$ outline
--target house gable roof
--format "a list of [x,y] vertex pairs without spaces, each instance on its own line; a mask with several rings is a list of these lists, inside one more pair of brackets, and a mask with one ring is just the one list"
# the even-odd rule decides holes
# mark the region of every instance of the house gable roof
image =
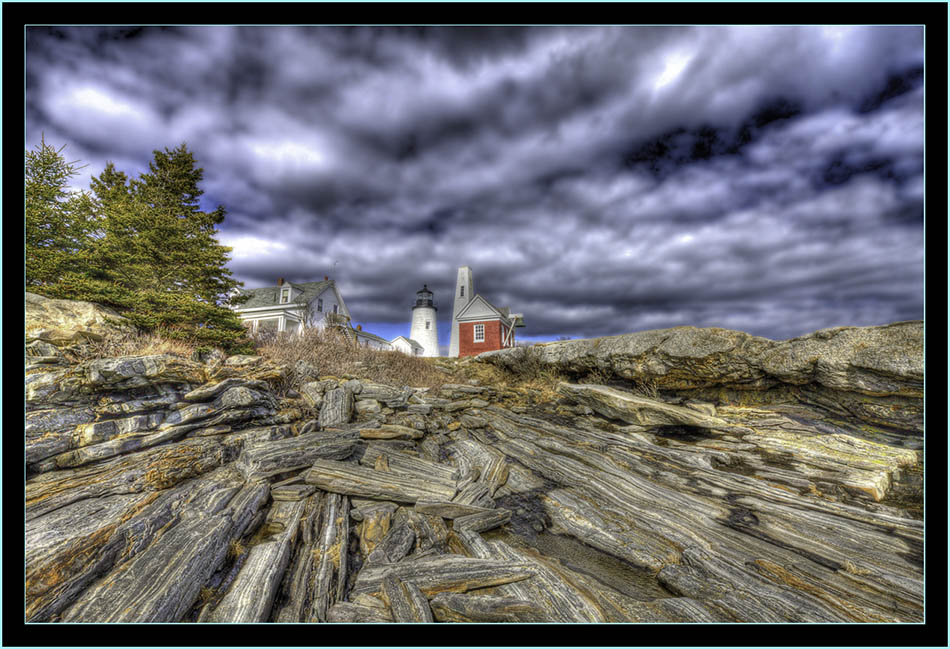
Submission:
[[465,320],[495,319],[497,318],[508,322],[508,308],[500,309],[494,306],[479,294],[477,295],[457,314],[456,319],[460,321]]
[[379,336],[368,332],[364,330],[359,330],[353,329],[353,333],[358,337],[363,337],[371,339],[381,343],[391,344],[390,342]]
[[272,306],[281,307],[292,307],[300,303],[308,303],[324,292],[328,288],[335,287],[333,280],[325,280],[325,281],[289,284],[294,289],[298,289],[303,292],[293,297],[291,303],[280,304],[279,299],[280,290],[285,287],[274,286],[251,289],[239,289],[238,296],[251,295],[248,300],[234,309],[240,311],[247,309]]
[[410,347],[424,349],[422,345],[413,339],[406,338],[405,336],[398,336],[391,341],[390,341],[393,345],[400,339],[408,343]]

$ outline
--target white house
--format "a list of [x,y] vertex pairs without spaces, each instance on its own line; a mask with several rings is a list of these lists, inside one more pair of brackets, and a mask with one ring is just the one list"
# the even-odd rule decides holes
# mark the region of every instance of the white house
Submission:
[[393,347],[392,343],[379,336],[362,330],[362,326],[358,325],[356,329],[352,329],[351,332],[360,346],[379,350],[392,351]]
[[403,336],[399,336],[391,341],[392,348],[395,350],[411,356],[422,356],[425,351],[424,347],[419,343],[413,339],[409,339]]
[[305,327],[323,328],[329,324],[339,324],[349,327],[350,314],[333,280],[325,277],[321,282],[291,283],[279,278],[277,286],[252,289],[236,289],[234,294],[251,296],[242,304],[231,307],[253,332],[299,332]]

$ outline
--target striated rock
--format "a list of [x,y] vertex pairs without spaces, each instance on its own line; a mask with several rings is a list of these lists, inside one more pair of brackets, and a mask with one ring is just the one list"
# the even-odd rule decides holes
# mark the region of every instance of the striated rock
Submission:
[[308,621],[326,622],[328,609],[344,597],[348,574],[347,549],[349,545],[349,527],[348,523],[349,503],[347,497],[332,493],[327,495],[322,513],[322,527],[315,545],[313,570],[314,570],[312,602]]
[[182,395],[181,399],[190,402],[201,402],[213,400],[226,391],[234,387],[245,387],[254,389],[260,391],[268,389],[267,383],[257,381],[249,381],[241,378],[233,377],[224,380],[203,385]]
[[[483,486],[488,499],[494,496],[498,489],[506,483],[509,473],[509,468],[504,454],[486,444],[482,444],[474,440],[467,439],[454,442],[448,447],[450,455],[453,461],[459,468],[460,474],[464,476],[471,476],[470,482]],[[478,504],[478,498],[471,495],[478,492],[469,491],[466,498],[461,493],[454,499],[458,502],[472,504]],[[460,492],[468,485],[460,482]]]
[[394,621],[391,613],[388,608],[381,608],[368,606],[347,602],[337,602],[328,613],[328,622],[356,623],[390,623]]
[[530,601],[509,596],[461,594],[455,593],[443,592],[435,595],[430,602],[432,614],[437,622],[467,622],[471,623],[492,622],[536,622],[544,620],[547,616],[541,607]]
[[[680,327],[601,338],[552,342],[533,346],[541,360],[565,372],[580,375],[595,371],[605,371],[639,385],[652,382],[660,390],[693,391],[704,388],[726,388],[763,391],[783,385],[797,388],[793,393],[808,398],[814,392],[800,389],[809,385],[865,397],[873,404],[874,398],[891,397],[908,406],[919,404],[923,394],[923,321],[911,321],[875,327],[843,327],[823,330],[798,338],[777,342],[736,331],[713,328]],[[890,419],[885,411],[870,412],[873,408],[851,409],[853,415],[867,422],[904,427],[907,423],[904,418]],[[482,353],[477,358],[503,367],[518,363],[518,355],[526,352],[515,348]],[[913,430],[922,431],[923,419],[915,416]]]
[[397,508],[396,503],[381,501],[360,501],[358,505],[354,498],[350,501],[358,509],[351,509],[351,514],[358,513],[360,522],[358,529],[360,553],[364,558],[370,555],[373,551],[386,536],[390,530],[393,515]]
[[442,555],[433,557],[424,557],[412,561],[380,566],[368,565],[361,570],[353,587],[353,594],[365,593],[370,594],[382,592],[384,578],[391,577],[412,581],[428,598],[439,592],[451,591],[460,592],[523,580],[537,573],[532,566],[519,562],[472,558],[454,555]]
[[382,539],[367,556],[366,561],[367,565],[378,564],[390,564],[398,562],[411,552],[416,540],[415,532],[409,524],[407,518],[393,525]]
[[415,535],[416,543],[414,557],[448,553],[449,539],[449,530],[441,516],[413,510],[404,510],[409,525]]
[[190,384],[197,385],[205,382],[205,367],[199,363],[188,361],[172,355],[165,355],[133,356],[92,360],[79,366],[79,370],[83,372],[89,385],[100,389],[107,386],[111,388],[126,389],[166,383],[175,384]]
[[597,385],[574,385],[562,382],[557,387],[558,392],[584,405],[588,406],[594,411],[606,417],[648,427],[657,426],[687,426],[709,429],[730,429],[729,424],[723,420],[690,408],[673,405],[609,387]]
[[[133,356],[74,364],[57,348],[87,336],[43,334],[60,325],[45,323],[27,334],[25,362],[25,618],[32,622],[579,622],[919,622],[923,620],[923,507],[922,364],[915,359],[918,324],[828,330],[790,341],[773,342],[723,330],[680,329],[635,334],[623,345],[606,339],[540,346],[563,351],[566,373],[612,375],[611,387],[563,382],[558,401],[501,407],[525,395],[463,379],[438,391],[377,384],[354,375],[318,379],[317,368],[275,366],[255,356],[202,365],[168,356]],[[307,378],[321,419],[300,399],[282,399],[289,375]],[[617,377],[634,383],[624,391]]]
[[56,362],[63,360],[63,356],[56,346],[45,341],[37,339],[32,342],[25,345],[25,352],[28,357],[27,362],[31,363]]
[[234,368],[245,368],[257,366],[261,363],[262,359],[260,356],[248,355],[233,355],[225,358],[225,365]]
[[297,543],[292,547],[289,562],[280,589],[283,595],[280,602],[276,603],[271,617],[272,621],[294,623],[305,622],[311,620],[311,610],[315,588],[314,582],[318,560],[323,554],[316,546],[324,540],[326,534],[321,534],[321,526],[324,522],[321,516],[325,508],[325,499],[327,495],[322,492],[316,492],[303,500],[303,509],[298,524]]
[[371,400],[358,400],[355,402],[354,409],[357,416],[367,417],[373,415],[379,415],[383,409],[379,401],[369,399]]
[[384,403],[389,408],[398,408],[406,406],[413,393],[411,389],[407,387],[397,387],[366,381],[362,381],[362,389],[356,397],[357,401],[376,401]]
[[353,395],[351,391],[343,388],[337,388],[327,391],[324,395],[319,417],[319,424],[323,428],[347,423],[351,418],[353,410]]
[[389,470],[409,475],[416,475],[421,480],[426,480],[430,478],[434,478],[447,484],[453,484],[458,480],[459,472],[453,466],[429,460],[375,444],[371,444],[367,448],[359,463],[365,466],[376,465],[380,457],[385,458]]
[[201,586],[224,560],[229,541],[242,535],[252,517],[266,501],[268,490],[263,484],[241,487],[224,482],[219,495],[195,504],[179,521],[141,552],[86,590],[62,615],[63,622],[168,622],[180,620],[196,599]]
[[360,437],[364,439],[393,439],[410,440],[419,439],[423,436],[423,432],[415,429],[393,424],[384,424],[377,428],[364,428],[360,430]]
[[275,441],[268,441],[248,445],[243,451],[237,461],[236,465],[248,479],[255,477],[265,477],[293,470],[302,470],[311,466],[316,459],[342,460],[350,456],[355,449],[359,438],[357,433],[352,431],[323,431],[308,433]]
[[433,476],[422,482],[418,476],[399,473],[394,471],[386,472],[377,471],[354,464],[329,460],[317,460],[305,477],[305,481],[329,492],[368,498],[374,498],[404,503],[413,503],[420,499],[437,500],[450,500],[455,494],[455,485]]
[[382,592],[389,605],[394,622],[425,623],[434,621],[426,596],[411,582],[404,581],[393,574],[388,574],[382,581]]
[[438,516],[445,519],[456,519],[460,517],[487,513],[492,511],[492,509],[454,502],[432,502],[420,500],[416,502],[414,509],[420,513]]
[[237,454],[237,449],[212,438],[188,440],[97,463],[93,466],[76,469],[55,471],[28,479],[25,488],[25,518],[29,520],[83,499],[166,489],[184,480],[203,474],[232,460]]
[[[25,533],[25,592],[27,603],[25,614],[28,621],[49,621],[51,617],[59,613],[96,578],[111,570],[119,560],[123,549],[128,547],[127,556],[131,557],[155,535],[147,533],[166,524],[174,517],[172,504],[167,497],[161,504],[155,505],[156,493],[115,495],[79,501],[27,522]],[[140,525],[144,520],[158,525]],[[133,538],[133,529],[139,533]]]
[[482,532],[490,530],[507,523],[511,518],[511,511],[507,509],[492,509],[455,518],[453,530],[470,530],[473,532]]
[[543,612],[541,619],[526,620],[537,622],[545,621],[568,622],[601,622],[606,621],[604,614],[584,593],[563,578],[551,564],[525,554],[502,542],[485,542],[472,532],[463,532],[459,535],[467,544],[473,554],[491,560],[504,560],[522,563],[531,567],[534,575],[531,579],[506,584],[497,589],[499,594],[537,603]]
[[[311,485],[301,484],[282,484],[279,486],[275,485],[271,487],[271,496],[274,501],[294,501],[305,500],[315,492],[316,488]],[[302,480],[301,476],[295,476],[294,480],[298,479]]]
[[102,421],[77,427],[70,439],[68,450],[33,464],[31,470],[41,472],[77,466],[177,440],[196,429],[266,418],[274,414],[269,398],[243,387],[232,387],[223,393],[211,404],[204,403],[188,404],[171,412],[161,411]]
[[439,393],[440,397],[450,400],[463,399],[468,399],[475,395],[490,395],[494,394],[494,390],[488,387],[458,384],[444,384],[441,388]]
[[220,603],[206,621],[213,622],[248,623],[268,621],[277,588],[288,564],[292,544],[298,532],[298,524],[305,507],[303,502],[277,502],[270,510],[264,524],[269,537],[250,549],[248,556],[236,578]]
[[322,407],[325,389],[324,382],[320,381],[312,381],[302,385],[300,389],[304,398],[311,408],[318,410]]
[[77,427],[93,421],[96,415],[92,408],[86,407],[36,410],[26,413],[24,425],[25,443],[25,461],[29,466],[42,460],[60,454],[75,446],[74,431]]

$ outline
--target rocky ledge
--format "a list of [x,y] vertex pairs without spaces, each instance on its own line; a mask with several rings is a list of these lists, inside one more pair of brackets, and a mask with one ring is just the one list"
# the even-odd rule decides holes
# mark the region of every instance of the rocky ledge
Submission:
[[26,367],[26,619],[35,622],[913,622],[923,620],[922,404],[919,325],[903,323],[874,329],[841,329],[779,344],[721,330],[645,332],[619,352],[618,342],[572,341],[542,347],[547,360],[579,374],[600,367],[605,385],[563,381],[554,400],[542,401],[521,391],[461,379],[436,391],[317,374],[298,392],[279,399],[275,386],[287,370],[251,356],[200,363],[162,354],[69,363],[61,350],[77,341],[64,317],[55,327],[28,327]]

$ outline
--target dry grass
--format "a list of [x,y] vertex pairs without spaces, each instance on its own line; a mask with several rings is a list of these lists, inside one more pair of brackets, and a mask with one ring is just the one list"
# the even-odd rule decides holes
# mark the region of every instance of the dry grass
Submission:
[[102,340],[96,341],[89,340],[69,347],[64,350],[75,362],[114,357],[168,354],[187,359],[193,358],[197,350],[196,346],[183,341],[166,338],[156,333],[138,331],[133,329],[116,329],[109,332]]
[[650,378],[637,381],[633,388],[633,392],[647,398],[655,400],[661,400],[657,383],[655,379]]
[[322,376],[340,376],[348,374],[384,384],[438,389],[442,384],[452,382],[451,376],[437,369],[432,360],[409,356],[396,351],[384,351],[355,346],[336,331],[309,329],[300,334],[281,334],[252,337],[257,354],[270,362],[288,367],[288,386],[297,389],[304,383]]
[[509,380],[517,384],[535,381],[555,381],[560,378],[558,373],[548,364],[544,362],[541,351],[537,346],[516,346],[514,350],[506,354],[500,360],[499,366],[507,372]]
[[199,593],[198,602],[198,606],[205,606],[214,599],[218,595],[217,590],[208,586],[202,586]]
[[577,382],[584,384],[606,385],[613,377],[612,373],[610,371],[603,368],[597,368],[590,371],[582,378]]
[[515,401],[519,403],[539,403],[553,401],[560,398],[556,391],[557,384],[565,378],[559,371],[542,361],[540,349],[530,346],[520,346],[504,358],[501,365],[466,359],[458,362],[459,367],[458,372],[464,379],[477,379],[481,385],[490,385],[494,387],[519,392],[523,396]]

